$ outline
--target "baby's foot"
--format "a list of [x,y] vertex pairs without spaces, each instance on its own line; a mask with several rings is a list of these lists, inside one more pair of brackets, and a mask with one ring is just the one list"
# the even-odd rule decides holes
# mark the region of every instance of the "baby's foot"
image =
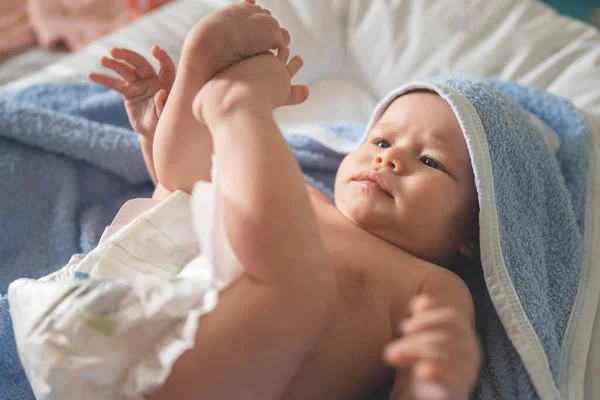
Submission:
[[187,68],[200,75],[198,79],[207,81],[218,73],[237,62],[250,57],[267,52],[271,49],[277,49],[287,47],[290,41],[290,36],[287,30],[281,28],[277,20],[271,16],[270,12],[255,4],[255,0],[245,0],[228,6],[213,12],[200,21],[190,32],[186,38],[182,52],[181,67]]

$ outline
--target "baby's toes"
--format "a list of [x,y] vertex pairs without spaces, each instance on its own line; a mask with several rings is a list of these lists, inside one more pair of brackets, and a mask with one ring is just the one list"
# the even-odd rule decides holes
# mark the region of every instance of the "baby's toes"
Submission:
[[277,56],[283,63],[287,63],[289,58],[290,52],[288,47],[281,47],[283,48],[279,48],[277,52]]
[[290,61],[287,65],[287,69],[291,77],[295,76],[297,72],[301,69],[304,63],[302,58],[300,56],[296,55]]
[[293,85],[291,88],[290,95],[288,99],[284,105],[297,105],[302,103],[308,99],[309,95],[309,90],[308,86],[304,85]]
[[261,11],[262,12],[270,16],[272,15],[270,11],[268,9],[264,8],[262,8]]

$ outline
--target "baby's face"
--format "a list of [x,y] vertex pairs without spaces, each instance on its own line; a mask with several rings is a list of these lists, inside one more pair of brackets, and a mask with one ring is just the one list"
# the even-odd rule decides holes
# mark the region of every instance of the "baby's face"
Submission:
[[366,230],[386,241],[418,257],[443,266],[453,258],[462,243],[466,243],[477,223],[477,195],[467,146],[459,124],[449,104],[436,94],[428,91],[414,91],[397,98],[388,108],[370,132],[366,141],[342,161],[336,177],[335,198],[337,208],[348,218]]

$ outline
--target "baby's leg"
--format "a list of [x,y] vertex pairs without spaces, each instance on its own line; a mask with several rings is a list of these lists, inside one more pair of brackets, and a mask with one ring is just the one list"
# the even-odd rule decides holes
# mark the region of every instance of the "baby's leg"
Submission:
[[268,12],[253,4],[253,1],[248,0],[222,8],[212,13],[198,23],[187,36],[182,53],[175,82],[158,124],[154,144],[154,159],[157,178],[164,188],[171,191],[180,190],[190,193],[195,182],[199,180],[210,181],[210,175],[212,148],[212,139],[206,125],[199,123],[192,113],[192,106],[195,96],[207,81],[232,64],[275,48],[284,47],[289,44],[289,35]]

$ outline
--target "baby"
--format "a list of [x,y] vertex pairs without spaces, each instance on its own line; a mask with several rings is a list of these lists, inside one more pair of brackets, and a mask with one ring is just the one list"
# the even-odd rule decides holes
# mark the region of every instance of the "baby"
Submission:
[[459,124],[450,106],[437,94],[427,91],[412,91],[394,100],[369,132],[367,140],[343,160],[336,175],[334,204],[317,190],[305,184],[299,166],[281,134],[271,112],[279,106],[299,104],[308,98],[307,86],[291,84],[291,79],[303,65],[299,56],[288,61],[290,34],[264,9],[248,0],[214,11],[195,26],[186,39],[177,73],[170,58],[158,47],[152,49],[161,66],[158,76],[144,57],[125,49],[111,49],[112,58],[103,58],[102,64],[118,73],[124,80],[93,73],[90,79],[122,93],[133,128],[140,133],[146,162],[157,188],[153,198],[162,199],[177,189],[190,193],[196,180],[210,181],[211,155],[216,157],[229,241],[246,272],[223,291],[215,310],[202,317],[196,336],[196,346],[179,357],[163,387],[145,397],[149,400],[178,398],[242,399],[361,399],[388,382],[394,382],[390,399],[467,399],[478,377],[481,353],[475,330],[472,298],[465,284],[449,269],[468,258],[477,257],[478,203],[468,149]]

